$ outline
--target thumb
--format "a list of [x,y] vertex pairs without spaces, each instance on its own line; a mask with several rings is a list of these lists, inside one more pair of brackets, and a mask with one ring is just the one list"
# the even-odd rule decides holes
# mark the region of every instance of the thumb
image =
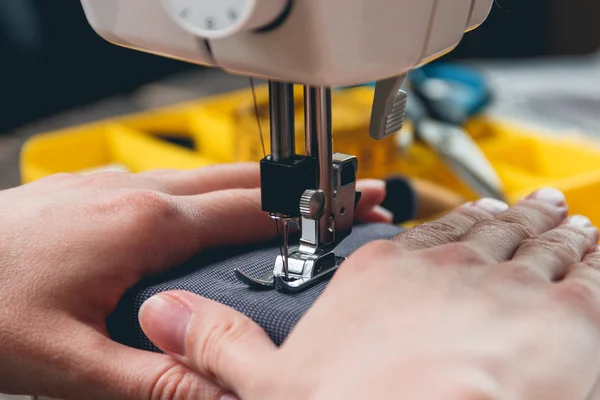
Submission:
[[215,381],[243,397],[262,377],[267,377],[266,370],[268,364],[268,357],[275,354],[276,347],[264,330],[246,316],[226,306],[188,292],[172,291],[157,295],[146,301],[140,310],[140,324],[145,333],[154,344],[172,357],[186,365],[203,376],[214,377]]

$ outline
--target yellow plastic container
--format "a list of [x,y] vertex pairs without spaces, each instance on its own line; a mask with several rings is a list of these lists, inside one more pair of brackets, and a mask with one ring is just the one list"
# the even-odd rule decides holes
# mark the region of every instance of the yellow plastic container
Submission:
[[[265,150],[269,151],[270,142],[269,133],[269,122],[268,90],[264,86],[256,89],[257,108],[255,108],[252,92],[242,91],[215,99],[199,109],[195,131],[199,134],[200,146],[212,157],[221,162],[259,160],[264,156],[256,112],[258,108],[258,118],[263,135]],[[332,95],[332,103],[334,150],[340,153],[356,155],[359,161],[359,177],[383,178],[396,170],[397,150],[394,136],[378,142],[369,137],[367,128],[370,121],[373,92],[372,88],[356,88],[350,90],[334,91]],[[298,153],[305,154],[303,99],[302,86],[297,86],[295,92],[296,116],[295,120],[296,136],[296,149]]]
[[[257,161],[264,156],[251,90],[244,90],[207,99],[65,130],[38,135],[27,142],[23,150],[21,160],[22,179],[24,183],[58,172],[76,172],[116,164],[132,172],[161,168],[188,169],[217,163],[247,161]],[[536,133],[508,123],[488,120],[475,120],[466,127],[495,167],[504,183],[509,200],[514,202],[535,189],[550,186],[565,191],[573,212],[588,215],[596,224],[600,224],[600,208],[595,206],[600,196],[600,144],[590,139],[559,139]],[[475,198],[474,194],[427,148],[417,143],[402,152],[396,144],[397,136],[378,142],[369,138],[368,131],[373,93],[370,87],[333,92],[334,148],[337,152],[357,155],[359,162],[359,177],[384,178],[395,173],[430,180],[460,193],[467,198]],[[269,148],[268,93],[266,87],[259,87],[256,92],[259,120],[267,153]],[[301,154],[304,150],[303,133],[302,91],[299,87],[296,91],[298,108],[296,118],[297,150]],[[158,137],[185,137],[194,143],[190,148],[180,147]]]
[[23,148],[21,158],[21,179],[24,184],[55,173],[64,172],[82,172],[101,168],[118,169],[134,172],[166,168],[189,169],[211,165],[215,162],[201,156],[195,152],[163,141],[120,124],[108,122],[81,127],[77,127],[53,133],[39,135],[29,140]]

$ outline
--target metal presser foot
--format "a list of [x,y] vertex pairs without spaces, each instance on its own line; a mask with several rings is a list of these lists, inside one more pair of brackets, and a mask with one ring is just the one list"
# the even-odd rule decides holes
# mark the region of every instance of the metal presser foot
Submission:
[[323,190],[306,190],[301,197],[300,202],[301,226],[301,237],[299,247],[287,257],[284,248],[284,254],[276,259],[274,271],[274,277],[275,289],[286,292],[295,292],[300,291],[331,277],[346,258],[338,256],[333,252],[338,244],[352,232],[355,209],[361,195],[356,189],[356,175],[358,162],[356,157],[342,154],[334,154],[333,159],[333,198],[329,207],[327,205],[328,200]]
[[[336,153],[333,166],[335,187],[332,214],[325,214],[326,206],[326,197],[324,192],[320,190],[306,190],[301,197],[299,209],[301,216],[301,235],[300,244],[290,252],[287,245],[288,227],[291,219],[278,216],[272,218],[282,219],[284,240],[283,253],[276,258],[273,271],[263,277],[255,278],[249,276],[240,270],[235,270],[239,279],[255,289],[274,290],[290,293],[302,291],[322,281],[331,277],[346,258],[338,256],[334,253],[336,245],[351,233],[355,208],[360,198],[360,192],[356,191],[356,175],[357,161],[355,157]],[[328,237],[336,233],[335,239],[327,244],[323,244],[322,231],[328,233]]]
[[319,254],[309,255],[299,255],[298,253],[296,258],[293,253],[288,256],[289,268],[287,275],[284,270],[285,260],[281,255],[276,258],[274,271],[261,278],[252,278],[240,270],[235,270],[238,278],[252,288],[259,290],[277,290],[282,292],[291,293],[299,292],[307,289],[324,280],[330,278],[345,259],[344,257],[338,257],[331,251],[324,251]]
[[[332,153],[331,108],[331,90],[327,88],[305,86],[305,125],[307,155],[295,155],[294,146],[295,141],[293,84],[270,82],[271,154],[261,161],[261,179],[262,209],[281,222],[283,229],[283,253],[275,259],[273,271],[262,277],[252,277],[240,270],[235,270],[239,279],[253,288],[289,292],[301,291],[331,276],[345,259],[334,254],[335,247],[352,232],[354,214],[360,195],[356,190],[357,157]],[[301,226],[301,237],[299,245],[288,248],[288,226],[293,220]]]

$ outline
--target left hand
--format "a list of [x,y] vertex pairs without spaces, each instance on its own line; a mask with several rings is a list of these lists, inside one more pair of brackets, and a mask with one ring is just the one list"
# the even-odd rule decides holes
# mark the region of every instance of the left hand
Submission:
[[[104,173],[88,176],[65,174],[52,176],[24,186],[0,192],[0,347],[0,393],[45,395],[65,399],[129,399],[188,398],[214,400],[224,394],[224,390],[165,355],[149,353],[119,345],[108,338],[104,320],[114,309],[125,291],[147,275],[155,274],[175,266],[206,248],[263,241],[275,237],[274,222],[261,212],[258,169],[256,164],[218,165],[191,171],[158,171],[138,174]],[[359,185],[364,191],[357,212],[358,220],[388,222],[391,216],[377,208],[385,196],[385,184],[378,181],[364,181]]]

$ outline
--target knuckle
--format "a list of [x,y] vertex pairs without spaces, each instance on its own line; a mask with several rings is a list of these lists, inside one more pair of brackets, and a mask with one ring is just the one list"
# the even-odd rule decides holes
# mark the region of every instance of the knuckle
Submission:
[[440,221],[434,221],[409,229],[399,234],[394,240],[402,244],[408,244],[418,248],[423,247],[432,247],[439,246],[450,241],[456,240],[460,235],[459,228],[454,225]]
[[489,229],[494,230],[502,234],[502,236],[507,236],[520,238],[523,240],[529,239],[535,236],[535,225],[531,218],[520,218],[515,215],[511,216],[507,215],[501,220],[499,219],[487,221],[480,223],[480,229],[485,230]]
[[164,222],[173,218],[177,212],[175,205],[166,194],[150,191],[133,191],[116,197],[112,205],[116,209],[124,211],[133,217],[136,223],[151,224]]
[[520,245],[520,251],[545,252],[555,255],[565,262],[580,261],[582,255],[580,251],[581,243],[589,241],[583,232],[572,231],[564,229],[560,230],[557,229],[544,235],[527,239]]
[[590,253],[585,257],[584,261],[585,265],[595,270],[599,270],[600,272],[600,251],[595,251],[597,252]]
[[566,243],[573,244],[588,243],[592,244],[593,241],[591,236],[583,229],[575,226],[564,225],[550,232],[549,236],[556,243]]
[[440,236],[445,236],[451,238],[456,238],[456,239],[462,235],[464,229],[462,224],[454,222],[448,222],[439,220],[441,221],[434,221],[426,224],[421,227],[425,232],[423,233],[428,233],[432,234],[436,233]]
[[481,251],[474,246],[466,242],[458,242],[454,243],[450,243],[443,246],[440,249],[445,255],[457,263],[464,264],[465,266],[470,265],[477,265],[486,264],[489,262],[489,258]]
[[556,287],[555,292],[556,299],[561,303],[569,305],[573,305],[579,308],[597,307],[596,305],[599,297],[599,293],[595,287],[589,283],[583,280],[572,280],[564,282]]
[[525,200],[512,208],[512,212],[507,213],[506,217],[508,218],[521,219],[526,220],[529,225],[534,225],[537,221],[538,225],[541,221],[545,225],[558,225],[567,215],[566,209],[562,209],[536,200]]
[[200,382],[197,375],[193,373],[190,369],[180,364],[175,364],[159,375],[151,382],[147,392],[141,397],[154,400],[171,400],[191,398],[199,398],[209,400],[218,400],[223,393],[213,385],[208,382]]
[[540,269],[533,267],[527,263],[521,263],[517,261],[513,261],[510,263],[502,267],[501,274],[502,275],[510,280],[527,284],[531,284],[548,281],[547,277]]
[[149,389],[149,395],[143,397],[155,400],[159,400],[176,399],[176,393],[184,391],[189,391],[189,379],[187,379],[188,371],[186,368],[181,365],[174,365],[160,374],[151,382]]
[[245,335],[252,334],[257,327],[251,320],[243,316],[236,316],[218,322],[209,327],[204,328],[205,332],[198,340],[195,344],[192,352],[199,370],[204,376],[215,377],[223,358],[224,353],[224,349],[241,340]]
[[147,191],[122,191],[107,200],[92,203],[86,213],[102,216],[110,216],[115,219],[116,223],[113,227],[120,232],[120,237],[128,239],[124,242],[130,245],[134,243],[152,247],[160,243],[148,243],[148,241],[157,241],[164,240],[164,235],[156,235],[155,232],[166,232],[170,225],[177,217],[180,211],[168,195],[157,192]]
[[108,172],[94,173],[86,175],[82,175],[78,181],[78,186],[103,186],[109,183],[114,183],[114,181],[123,179],[127,174],[123,172],[117,172],[112,171]]
[[534,237],[536,233],[534,228],[535,224],[531,218],[520,219],[516,217],[507,217],[502,226],[509,234],[520,237],[526,239]]
[[479,208],[475,207],[464,206],[459,208],[454,211],[455,214],[461,217],[467,222],[473,224],[489,219],[492,219],[493,217],[491,214]]

